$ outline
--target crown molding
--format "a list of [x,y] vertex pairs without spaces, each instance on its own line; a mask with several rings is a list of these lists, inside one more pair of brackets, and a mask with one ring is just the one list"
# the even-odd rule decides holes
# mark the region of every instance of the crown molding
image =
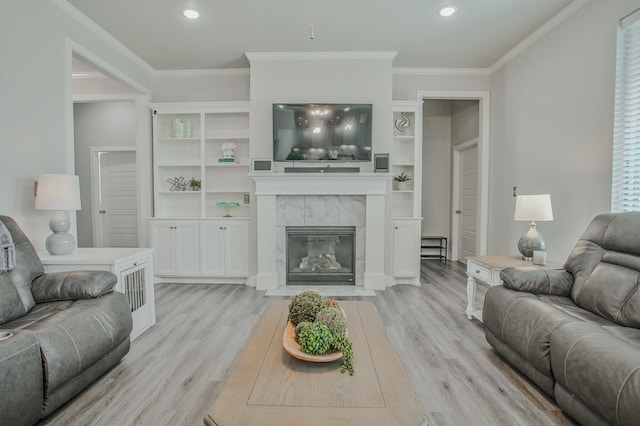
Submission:
[[138,95],[133,93],[121,93],[107,94],[100,93],[96,94],[73,94],[73,103],[90,103],[108,101],[135,101]]
[[486,76],[490,75],[489,68],[422,68],[398,67],[393,69],[393,75],[405,75],[428,76],[440,76],[463,75],[477,75]]
[[552,30],[586,4],[591,0],[575,0],[545,23],[494,63],[489,68],[490,75],[496,71],[516,57],[521,53]]
[[246,52],[245,55],[250,61],[269,60],[361,60],[365,59],[370,60],[388,60],[392,61],[396,56],[397,52],[335,52]]
[[81,12],[70,4],[65,0],[51,0],[52,3],[57,6],[68,15],[87,29],[96,35],[110,46],[149,73],[153,74],[155,70],[151,66],[129,49]]
[[91,79],[106,79],[110,78],[101,73],[96,71],[93,72],[73,72],[72,74],[72,78],[76,80]]
[[154,77],[208,77],[212,76],[216,77],[223,76],[244,76],[250,74],[250,68],[231,68],[229,69],[203,69],[169,70],[156,70],[153,74]]

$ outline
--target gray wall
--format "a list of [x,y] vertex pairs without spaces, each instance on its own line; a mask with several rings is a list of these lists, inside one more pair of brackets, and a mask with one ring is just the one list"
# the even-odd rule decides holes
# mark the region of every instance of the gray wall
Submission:
[[249,100],[249,69],[239,70],[218,70],[198,72],[173,73],[165,72],[153,78],[153,87],[152,102],[215,101],[238,101]]
[[50,232],[48,225],[51,212],[34,210],[33,183],[41,173],[73,173],[74,168],[71,81],[71,48],[74,43],[90,51],[142,86],[150,87],[150,71],[118,52],[108,43],[73,19],[52,1],[3,0],[0,16],[0,54],[2,61],[0,76],[0,116],[0,147],[3,153],[0,159],[0,211],[15,218],[37,248],[43,249],[46,237]]
[[475,100],[424,100],[423,105],[423,147],[422,170],[423,181],[422,186],[422,235],[441,235],[451,238],[452,176],[453,160],[452,150],[455,145],[477,138],[479,133],[479,102]]
[[479,102],[476,100],[457,100],[452,102],[451,109],[451,140],[453,146],[472,140],[479,137]]
[[425,100],[423,104],[422,173],[422,235],[438,235],[449,236],[450,223],[451,161],[451,142],[452,130],[451,109],[452,101],[446,100]]
[[74,103],[74,110],[75,169],[80,181],[82,211],[77,211],[77,241],[79,247],[93,247],[92,230],[90,152],[90,147],[99,147],[130,146],[135,148],[136,123],[135,116],[135,106],[133,101],[104,101],[106,102]]
[[491,137],[489,253],[514,253],[519,238],[527,229],[526,222],[513,222],[514,201],[511,188],[517,185],[519,194],[550,193],[555,221],[538,223],[538,229],[545,237],[550,259],[563,262],[594,215],[610,210],[610,196],[616,36],[618,21],[640,6],[638,0],[590,1],[561,24],[493,74],[491,80]]

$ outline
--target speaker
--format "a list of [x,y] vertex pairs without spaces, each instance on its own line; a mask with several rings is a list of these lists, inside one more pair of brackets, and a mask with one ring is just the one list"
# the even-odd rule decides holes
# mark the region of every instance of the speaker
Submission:
[[378,154],[374,154],[374,171],[377,172],[389,172],[389,154],[387,153],[380,153]]
[[273,170],[273,161],[270,159],[252,159],[251,167],[251,171],[254,172],[272,172]]

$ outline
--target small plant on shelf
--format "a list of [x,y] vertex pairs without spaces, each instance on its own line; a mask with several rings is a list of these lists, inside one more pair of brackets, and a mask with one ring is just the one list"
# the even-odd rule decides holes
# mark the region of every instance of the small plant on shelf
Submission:
[[224,209],[226,214],[222,217],[233,217],[230,213],[231,209],[236,208],[241,206],[238,202],[230,202],[222,201],[216,203],[217,206],[222,208]]
[[407,182],[412,179],[404,172],[401,172],[400,175],[394,176],[393,180],[397,182]]
[[407,189],[408,181],[412,180],[411,179],[404,171],[399,174],[400,175],[394,176],[393,180],[396,182],[396,187],[397,189],[402,191]]
[[194,178],[192,178],[189,182],[189,187],[190,187],[192,191],[199,191],[201,188],[201,180],[197,180]]

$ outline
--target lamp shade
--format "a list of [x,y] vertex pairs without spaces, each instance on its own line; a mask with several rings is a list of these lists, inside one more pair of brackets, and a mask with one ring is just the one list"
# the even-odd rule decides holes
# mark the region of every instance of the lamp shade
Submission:
[[514,220],[519,221],[553,221],[553,216],[551,202],[549,194],[541,194],[537,195],[527,195],[517,196],[515,209]]
[[63,211],[72,210],[81,210],[79,177],[75,175],[57,174],[43,174],[38,177],[37,196],[36,194],[35,208],[41,210],[59,210]]

